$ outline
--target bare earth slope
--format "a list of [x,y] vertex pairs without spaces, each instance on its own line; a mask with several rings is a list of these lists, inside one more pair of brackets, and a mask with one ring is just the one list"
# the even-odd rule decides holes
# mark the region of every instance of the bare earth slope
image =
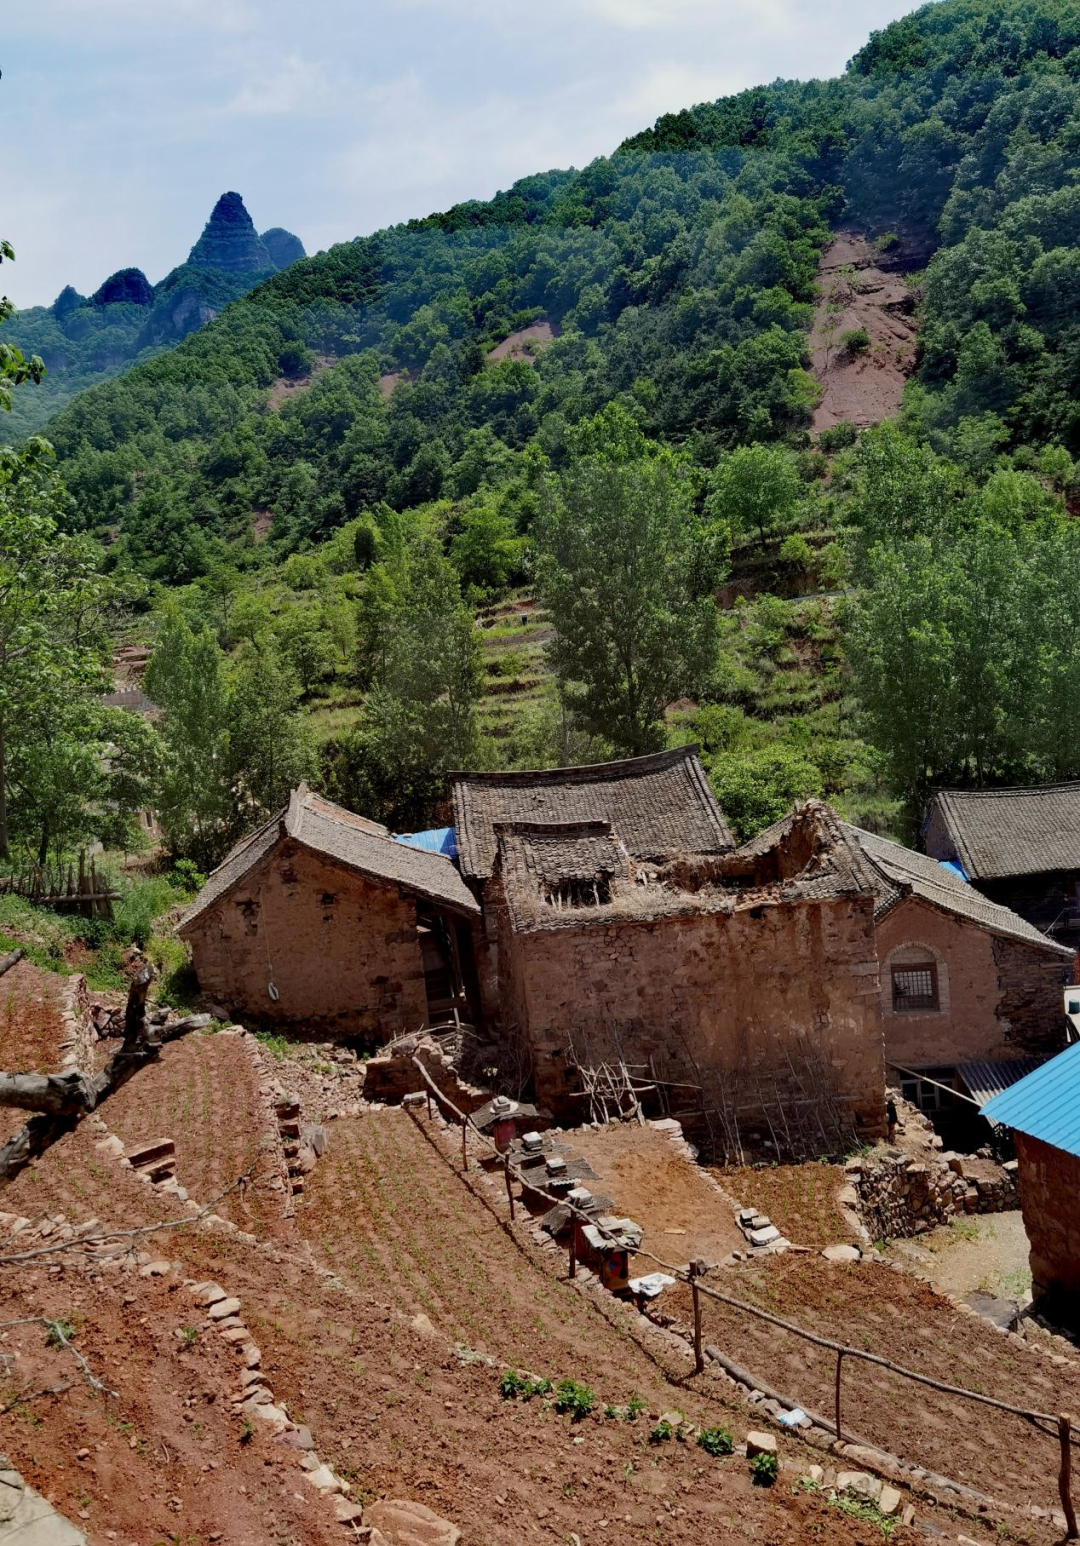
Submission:
[[[819,270],[820,297],[810,338],[813,371],[824,392],[812,419],[814,434],[845,421],[862,428],[897,413],[915,354],[914,293],[897,273],[885,272],[878,264],[878,253],[860,234],[841,230],[826,249]],[[840,342],[845,333],[864,328],[870,339],[870,349],[852,355]]]

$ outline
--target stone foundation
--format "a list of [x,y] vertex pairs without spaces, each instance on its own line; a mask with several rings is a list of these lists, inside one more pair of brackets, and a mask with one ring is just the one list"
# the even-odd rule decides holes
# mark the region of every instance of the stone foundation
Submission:
[[438,1088],[458,1109],[470,1114],[488,1101],[493,1093],[485,1088],[463,1082],[450,1057],[430,1038],[409,1039],[396,1043],[392,1053],[369,1059],[365,1065],[364,1096],[368,1101],[399,1105],[406,1095],[424,1092],[427,1088],[413,1057],[419,1057]]

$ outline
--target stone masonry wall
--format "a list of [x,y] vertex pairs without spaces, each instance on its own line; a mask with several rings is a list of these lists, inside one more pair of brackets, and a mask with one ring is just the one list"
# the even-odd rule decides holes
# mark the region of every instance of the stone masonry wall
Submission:
[[[427,1004],[414,901],[393,888],[375,884],[294,844],[276,846],[235,891],[198,918],[189,936],[201,990],[236,1015],[255,1021],[280,1023],[317,1038],[368,1035],[380,1042],[419,1028],[427,1021]],[[271,979],[280,995],[276,1003],[267,992]]]
[[1014,1049],[1035,1054],[1052,1054],[1064,1049],[1066,1024],[1063,1010],[1062,987],[1071,977],[1070,962],[1063,957],[1052,956],[1024,946],[1022,942],[996,937],[993,942],[995,962],[1001,996],[997,1011],[1000,1021],[1009,1028],[1009,1042]]
[[1025,1230],[1029,1239],[1034,1308],[1051,1320],[1074,1331],[1080,1331],[1080,1159],[1018,1131],[1013,1135],[1019,1162],[1020,1194]]
[[504,1000],[518,1017],[533,1050],[538,1101],[558,1113],[581,1115],[570,1095],[576,1083],[566,1064],[569,1030],[588,1035],[600,1046],[617,1022],[628,1062],[647,1062],[654,1051],[693,1077],[694,1069],[683,1049],[687,1047],[706,1078],[767,1068],[787,1078],[786,1052],[804,1038],[828,1061],[837,1085],[864,1134],[872,1138],[884,1129],[883,1049],[871,901],[861,896],[834,899],[748,905],[730,914],[699,914],[513,934],[503,928],[499,956]]
[[1002,1166],[985,1157],[944,1152],[930,1123],[914,1106],[892,1091],[899,1118],[895,1144],[880,1144],[847,1162],[845,1169],[853,1193],[840,1199],[853,1205],[871,1238],[906,1238],[926,1232],[960,1213],[991,1213],[1014,1209],[1018,1204],[1015,1161]]

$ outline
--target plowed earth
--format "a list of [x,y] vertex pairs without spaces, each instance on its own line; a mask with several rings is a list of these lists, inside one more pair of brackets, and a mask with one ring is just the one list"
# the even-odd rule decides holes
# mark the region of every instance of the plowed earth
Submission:
[[[64,978],[42,971],[23,958],[0,978],[0,1064],[4,1069],[25,1072],[48,1072],[59,1067],[62,1027],[60,996]],[[23,1125],[26,1115],[10,1108],[0,1107],[0,1141],[4,1141]]]
[[[1061,1367],[977,1317],[962,1315],[923,1281],[873,1263],[837,1267],[817,1257],[783,1255],[716,1272],[714,1286],[813,1332],[880,1355],[930,1377],[1014,1404],[1052,1414],[1080,1409],[1080,1359]],[[882,1369],[849,1359],[843,1365],[843,1426],[863,1439],[996,1498],[1056,1507],[1058,1439],[1022,1419],[918,1385]],[[740,1311],[704,1299],[704,1336],[783,1393],[819,1413],[833,1413],[836,1356]],[[683,1322],[691,1315],[688,1291],[680,1287],[669,1300]]]
[[847,1180],[842,1167],[819,1163],[803,1165],[717,1168],[715,1173],[721,1184],[745,1205],[755,1207],[770,1218],[787,1238],[797,1244],[821,1249],[831,1244],[851,1240],[852,1232],[836,1204],[836,1194]]
[[217,1211],[243,1229],[269,1236],[280,1233],[284,1196],[266,1184],[279,1173],[277,1148],[268,1126],[252,1061],[239,1034],[222,1033],[213,1036],[191,1035],[164,1046],[157,1061],[139,1073],[110,1100],[104,1114],[110,1126],[129,1149],[142,1142],[171,1137],[176,1145],[177,1179],[195,1201],[204,1204],[219,1196],[239,1176],[253,1168],[252,1182],[223,1201]]

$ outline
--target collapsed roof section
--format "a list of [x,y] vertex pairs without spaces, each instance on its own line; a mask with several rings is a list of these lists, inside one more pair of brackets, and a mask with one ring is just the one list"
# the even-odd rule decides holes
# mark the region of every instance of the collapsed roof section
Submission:
[[680,853],[721,854],[734,848],[734,839],[709,785],[695,748],[688,746],[651,755],[591,766],[509,773],[452,773],[450,777],[460,865],[465,876],[483,881],[492,875],[498,851],[497,825],[526,823],[609,823],[633,860],[654,862]]
[[628,922],[645,922],[682,915],[730,912],[753,905],[874,895],[872,880],[865,859],[828,806],[813,800],[743,847],[724,854],[680,854],[658,863],[636,858],[611,821],[494,823],[496,862],[513,928],[520,933]]
[[236,845],[208,878],[205,886],[178,926],[179,934],[188,931],[199,917],[234,890],[278,844],[291,841],[378,884],[391,885],[463,914],[478,915],[480,908],[450,859],[440,854],[409,846],[394,839],[385,827],[334,804],[301,784],[291,795],[289,805]]

